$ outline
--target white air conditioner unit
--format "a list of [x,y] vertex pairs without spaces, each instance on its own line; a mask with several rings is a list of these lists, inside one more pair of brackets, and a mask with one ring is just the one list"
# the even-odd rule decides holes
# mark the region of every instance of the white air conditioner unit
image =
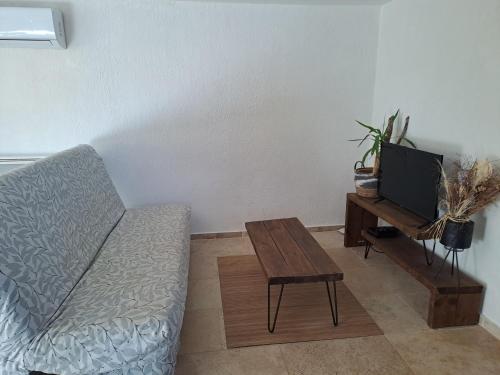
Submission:
[[66,43],[62,13],[58,9],[44,8],[14,7],[0,7],[0,46],[5,47],[49,48],[66,48]]

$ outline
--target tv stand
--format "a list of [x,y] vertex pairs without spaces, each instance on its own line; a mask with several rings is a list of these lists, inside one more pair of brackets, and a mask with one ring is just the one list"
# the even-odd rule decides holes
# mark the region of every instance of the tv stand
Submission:
[[[437,269],[443,260],[437,254],[433,263],[429,265],[426,260],[425,253],[426,249],[414,240],[428,240],[433,239],[426,229],[428,221],[386,200],[375,204],[376,199],[364,198],[352,193],[347,194],[344,246],[348,247],[363,246],[368,242],[381,251],[404,269],[431,292],[428,308],[427,324],[432,328],[438,328],[454,326],[473,325],[479,323],[479,315],[483,297],[483,287],[480,283],[462,273],[460,285],[457,284],[456,277],[450,274],[450,265],[447,264],[440,274],[436,277]],[[398,228],[403,234],[395,238],[375,238],[367,233],[367,228],[377,226],[379,218]]]

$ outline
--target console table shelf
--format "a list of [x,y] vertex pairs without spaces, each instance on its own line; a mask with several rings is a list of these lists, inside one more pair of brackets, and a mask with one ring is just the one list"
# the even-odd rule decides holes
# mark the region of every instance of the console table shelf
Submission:
[[[387,222],[397,228],[407,236],[419,240],[432,239],[432,237],[426,230],[426,220],[404,209],[389,201],[385,200],[377,202],[377,199],[361,197],[354,193],[347,193],[347,206],[346,215],[348,211],[355,221],[349,224],[362,224],[363,230],[371,226],[376,226],[377,219],[379,218]],[[346,235],[345,239],[348,243],[345,245],[356,246],[356,242],[364,243],[364,241],[359,235],[359,231],[355,226],[351,232],[350,228],[346,226]]]
[[[414,240],[420,240],[433,239],[422,226],[426,221],[388,201],[376,203],[375,199],[362,198],[350,192],[347,196],[344,246],[349,247],[360,246],[368,242],[384,253],[404,269],[431,292],[428,309],[427,323],[432,328],[478,324],[483,295],[483,286],[472,278],[462,273],[459,287],[456,276],[451,275],[449,263],[445,265],[439,276],[435,277],[436,273],[442,262],[442,258],[435,255],[433,265],[427,265],[423,246]],[[379,218],[398,228],[403,234],[395,238],[375,238],[367,233],[367,228],[377,226]]]
[[480,284],[462,272],[460,279],[460,288],[458,288],[456,274],[451,276],[451,267],[449,263],[445,264],[440,274],[436,278],[435,276],[444,259],[435,254],[433,265],[427,265],[424,254],[424,248],[416,242],[405,236],[399,236],[395,238],[376,238],[363,231],[362,236],[375,247],[386,255],[408,272],[428,289],[441,294],[451,294],[455,293],[468,294],[481,293],[483,288]]

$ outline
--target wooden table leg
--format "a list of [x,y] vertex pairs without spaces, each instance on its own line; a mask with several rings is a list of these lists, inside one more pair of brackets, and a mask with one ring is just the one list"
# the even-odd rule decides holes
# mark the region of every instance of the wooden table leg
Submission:
[[347,195],[346,204],[345,224],[344,245],[346,247],[354,247],[363,245],[365,242],[361,235],[361,231],[378,225],[378,217],[370,213],[350,200]]
[[430,298],[428,312],[428,325],[432,328],[439,328],[455,326],[474,325],[479,322],[479,313],[482,301],[482,294],[478,293],[474,294],[446,294],[432,293]]

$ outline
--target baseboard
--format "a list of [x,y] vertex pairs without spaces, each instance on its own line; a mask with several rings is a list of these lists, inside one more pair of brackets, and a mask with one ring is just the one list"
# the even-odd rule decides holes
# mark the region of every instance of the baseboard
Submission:
[[341,229],[344,228],[344,225],[332,225],[330,226],[317,226],[307,227],[307,229],[311,232],[317,232],[332,231],[336,231]]
[[207,233],[203,233],[191,234],[191,240],[206,239],[212,239],[229,238],[242,237],[246,235],[246,231],[244,232],[227,232]]
[[480,316],[480,320],[479,324],[486,330],[495,337],[500,340],[500,326],[499,326],[494,322],[482,314]]
[[[247,231],[242,231],[240,232],[228,232],[206,233],[201,233],[191,234],[191,240],[206,239],[215,239],[228,238],[247,237]],[[316,232],[333,231],[338,230],[344,227],[344,225],[332,225],[330,226],[318,226],[306,227],[311,232]]]

